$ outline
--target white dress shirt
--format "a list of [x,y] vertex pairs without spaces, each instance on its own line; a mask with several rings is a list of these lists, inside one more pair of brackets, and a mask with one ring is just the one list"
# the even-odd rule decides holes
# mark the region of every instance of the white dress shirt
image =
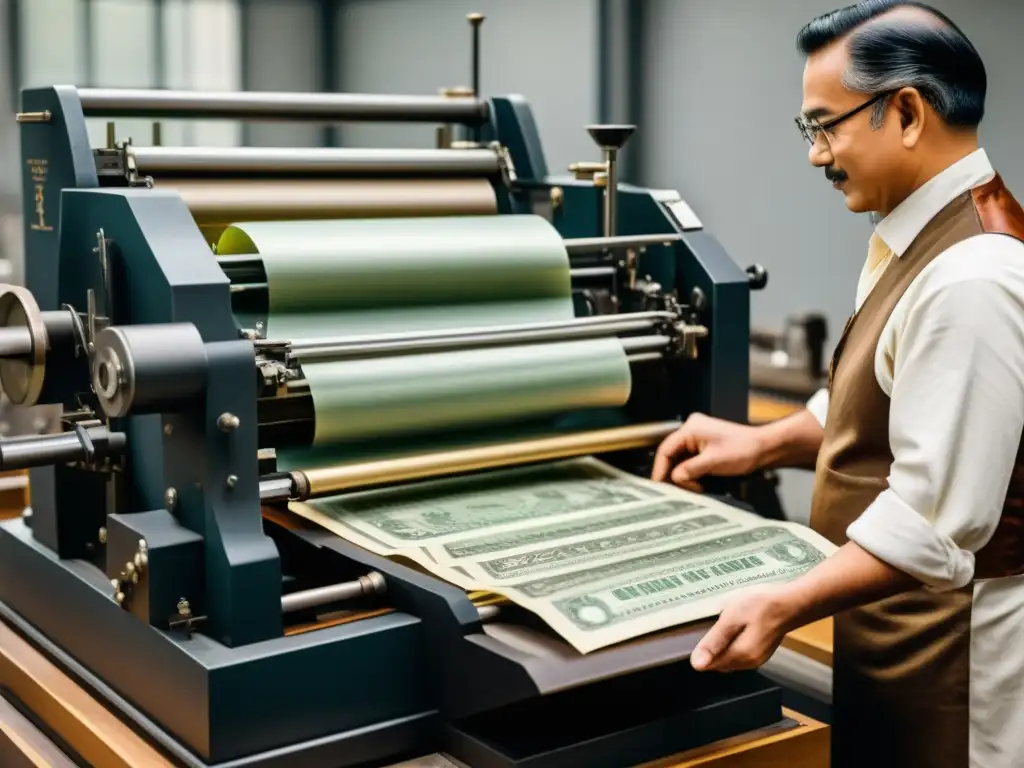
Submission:
[[[935,258],[912,283],[894,309],[875,350],[875,377],[890,401],[889,434],[893,457],[888,487],[848,529],[848,537],[884,561],[912,575],[937,591],[967,585],[974,575],[974,554],[989,540],[999,519],[1024,426],[1024,243],[1001,234],[983,234],[958,243]],[[875,228],[893,253],[869,273],[866,264],[858,285],[856,307],[860,307],[891,260],[900,258],[928,222],[956,197],[993,177],[994,171],[984,150],[977,150],[919,188]],[[824,426],[829,396],[824,389],[811,399],[807,406]]]
[[[975,553],[988,542],[999,520],[1024,428],[1024,243],[1004,235],[984,233],[950,247],[923,269],[897,304],[876,346],[874,367],[877,383],[890,398],[889,437],[893,457],[888,486],[847,530],[848,537],[876,557],[915,577],[932,590],[951,590],[971,583],[974,575]],[[1024,761],[1024,576],[974,581],[970,626],[969,731],[970,768],[1022,768]],[[984,150],[976,151],[921,187],[877,226],[875,232],[893,251],[873,272],[865,268],[858,285],[856,305],[858,309],[892,259],[900,258],[927,223],[953,199],[995,175]],[[823,426],[827,418],[828,394],[823,389],[807,405]]]

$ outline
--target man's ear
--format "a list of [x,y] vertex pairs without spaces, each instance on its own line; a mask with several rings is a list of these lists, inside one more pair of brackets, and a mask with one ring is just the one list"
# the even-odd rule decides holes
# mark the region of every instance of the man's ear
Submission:
[[923,132],[928,116],[926,103],[921,94],[916,88],[909,87],[902,89],[892,96],[891,103],[899,118],[903,143],[906,148],[910,149],[917,145]]

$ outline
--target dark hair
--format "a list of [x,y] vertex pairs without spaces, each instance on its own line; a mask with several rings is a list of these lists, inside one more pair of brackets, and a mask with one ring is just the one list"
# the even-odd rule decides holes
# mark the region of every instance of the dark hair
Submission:
[[[842,38],[846,37],[851,61],[842,81],[851,90],[873,95],[908,87],[916,87],[929,105],[951,126],[966,128],[978,127],[984,115],[987,81],[986,70],[979,54],[963,32],[945,15],[924,3],[899,0],[867,0],[823,15],[811,21],[800,31],[797,41],[799,50],[807,56]],[[878,18],[899,7],[918,8],[930,14],[935,20]],[[875,121],[879,124],[884,114],[884,100],[875,107]]]

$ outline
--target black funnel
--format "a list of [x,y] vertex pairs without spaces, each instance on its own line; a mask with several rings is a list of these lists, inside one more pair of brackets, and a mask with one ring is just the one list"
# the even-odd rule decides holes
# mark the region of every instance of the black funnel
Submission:
[[618,150],[622,148],[636,130],[636,125],[589,125],[586,129],[596,143],[603,149],[611,149]]

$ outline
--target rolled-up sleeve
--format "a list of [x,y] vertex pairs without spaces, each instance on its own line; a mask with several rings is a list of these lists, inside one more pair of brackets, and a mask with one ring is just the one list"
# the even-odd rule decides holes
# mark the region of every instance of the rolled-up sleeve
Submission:
[[892,369],[889,438],[894,459],[888,479],[889,486],[848,529],[848,537],[873,555],[938,591],[960,588],[974,577],[974,554],[989,541],[1000,519],[1024,424],[1024,281],[986,278],[955,281],[919,297],[908,312],[891,358]]
[[826,422],[829,402],[829,396],[828,389],[823,387],[816,392],[806,403],[806,407],[811,413],[823,428]]

